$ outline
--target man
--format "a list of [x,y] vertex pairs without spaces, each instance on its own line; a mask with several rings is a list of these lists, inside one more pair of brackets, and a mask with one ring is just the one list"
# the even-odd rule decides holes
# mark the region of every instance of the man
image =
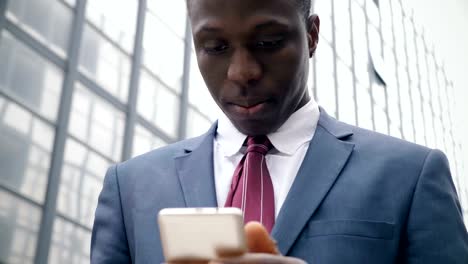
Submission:
[[[243,208],[247,220],[260,220],[277,243],[277,249],[283,256],[250,247],[252,252],[268,252],[273,254],[249,254],[224,260],[233,263],[318,263],[468,263],[468,238],[445,156],[440,152],[342,123],[328,116],[310,97],[306,86],[309,62],[317,47],[320,23],[317,15],[309,15],[311,0],[187,0],[199,68],[212,96],[225,115],[204,135],[167,146],[110,168],[106,176],[96,213],[91,250],[91,263],[159,263],[164,261],[156,218],[158,211],[168,207],[201,207],[234,206]],[[252,239],[257,236],[254,231],[247,236]]]

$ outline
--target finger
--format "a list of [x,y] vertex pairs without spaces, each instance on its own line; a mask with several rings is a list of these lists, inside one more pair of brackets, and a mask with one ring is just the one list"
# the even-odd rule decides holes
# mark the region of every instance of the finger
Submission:
[[275,254],[279,254],[279,251],[276,246],[276,242],[271,238],[268,232],[263,225],[257,222],[250,222],[245,225],[244,229],[246,237],[247,243],[247,247],[249,252]]
[[304,261],[296,258],[282,256],[262,253],[250,253],[236,258],[218,259],[216,263],[231,264],[288,264],[307,264]]

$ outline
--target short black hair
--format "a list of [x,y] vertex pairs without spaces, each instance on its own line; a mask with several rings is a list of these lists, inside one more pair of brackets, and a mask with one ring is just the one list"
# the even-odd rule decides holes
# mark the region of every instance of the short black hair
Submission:
[[307,20],[310,15],[311,5],[312,7],[312,1],[314,0],[296,0],[296,2],[297,2],[301,12],[303,13],[305,20]]
[[[310,15],[311,7],[314,1],[315,0],[293,0],[296,1],[301,12],[303,13],[306,22]],[[189,0],[186,1],[187,7],[189,10]]]

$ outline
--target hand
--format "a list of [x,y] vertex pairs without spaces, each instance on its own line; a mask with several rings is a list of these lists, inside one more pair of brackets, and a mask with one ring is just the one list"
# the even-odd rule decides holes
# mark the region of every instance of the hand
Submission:
[[220,259],[210,262],[213,263],[238,264],[264,263],[271,264],[279,263],[288,264],[304,264],[305,262],[299,259],[295,258],[282,256],[277,248],[276,243],[270,236],[264,226],[257,222],[248,222],[244,229],[247,242],[248,253],[236,256],[228,253],[220,252],[219,251]]
[[279,250],[277,249],[275,241],[270,237],[266,229],[259,222],[248,222],[244,229],[247,242],[248,253],[227,251],[218,251],[219,258],[208,262],[198,261],[186,261],[169,264],[220,264],[222,263],[227,264],[253,264],[257,263],[276,264],[303,264],[307,263],[299,259],[280,255]]

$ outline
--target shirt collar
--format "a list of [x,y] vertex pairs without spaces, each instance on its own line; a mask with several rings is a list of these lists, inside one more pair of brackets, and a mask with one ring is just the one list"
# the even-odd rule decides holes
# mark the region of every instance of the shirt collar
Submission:
[[[312,97],[309,102],[291,115],[281,127],[276,131],[267,135],[275,149],[281,153],[288,155],[293,155],[299,147],[311,140],[315,132],[320,114],[318,105]],[[238,131],[225,114],[222,114],[218,121],[217,133],[215,139],[217,143],[221,146],[222,153],[227,157],[233,156],[239,152],[247,136]]]

